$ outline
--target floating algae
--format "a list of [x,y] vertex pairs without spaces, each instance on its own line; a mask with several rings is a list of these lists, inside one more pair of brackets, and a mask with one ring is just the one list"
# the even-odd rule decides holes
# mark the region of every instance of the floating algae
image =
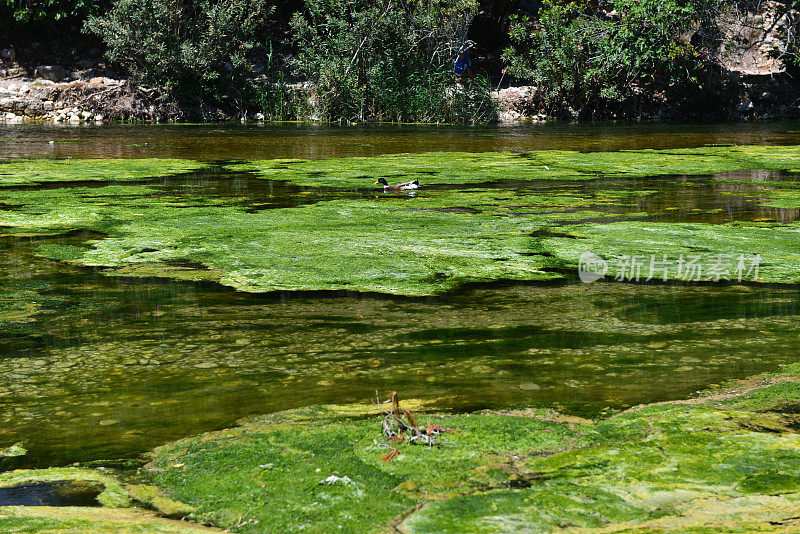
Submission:
[[[792,282],[796,271],[795,222],[779,228],[766,228],[756,221],[770,213],[748,215],[745,199],[740,224],[658,226],[652,231],[676,236],[659,248],[630,237],[647,233],[645,222],[667,223],[665,217],[736,219],[739,215],[728,210],[720,214],[718,198],[681,207],[686,195],[671,200],[683,211],[674,216],[642,182],[650,178],[728,171],[726,181],[737,180],[730,171],[749,168],[792,169],[798,166],[798,148],[754,146],[604,153],[553,152],[507,153],[448,153],[323,160],[277,160],[229,164],[214,184],[169,182],[88,187],[68,183],[52,189],[0,190],[0,201],[11,207],[0,212],[0,233],[13,236],[58,234],[81,230],[99,232],[106,237],[68,246],[55,242],[40,244],[37,251],[45,257],[103,269],[104,274],[218,282],[242,291],[265,292],[280,290],[345,290],[413,295],[437,294],[468,283],[502,280],[546,280],[563,276],[558,270],[573,269],[581,247],[602,255],[621,253],[621,247],[629,243],[629,254],[703,248],[710,253],[763,253],[762,282]],[[93,160],[72,165],[53,161],[16,163],[19,180],[57,181],[90,176],[135,180],[192,169],[194,164],[171,161],[156,169],[153,160],[132,160],[130,169],[118,160]],[[244,189],[219,187],[226,179],[235,180],[233,172],[248,172],[297,187],[322,188],[309,202],[292,207],[282,198],[271,203],[261,187],[256,200]],[[379,174],[394,180],[420,176],[427,188],[415,196],[365,193]],[[536,238],[554,225],[568,228],[563,234],[580,238],[572,241]],[[774,195],[785,199],[793,185],[785,180]],[[780,248],[762,245],[764,234],[779,238]],[[581,234],[580,224],[601,223]],[[342,193],[356,188],[349,200]],[[593,231],[600,239],[584,239]]]
[[27,186],[57,182],[92,182],[96,181],[109,182],[136,181],[191,172],[207,167],[207,164],[190,160],[174,159],[25,159],[0,162],[0,187],[17,186]]
[[390,181],[419,179],[422,184],[471,184],[504,180],[548,180],[571,179],[582,180],[608,176],[632,178],[671,175],[703,175],[747,169],[769,169],[800,170],[800,149],[795,146],[778,147],[770,146],[729,146],[666,150],[626,150],[614,152],[535,151],[519,153],[495,152],[473,153],[449,152],[319,160],[264,160],[235,165],[236,169],[251,170],[266,178],[289,181],[299,185],[321,187],[363,187],[366,179],[383,177]]

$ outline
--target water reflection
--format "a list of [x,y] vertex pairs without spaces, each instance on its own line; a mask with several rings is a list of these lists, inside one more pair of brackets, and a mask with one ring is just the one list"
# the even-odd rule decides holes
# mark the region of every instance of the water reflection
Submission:
[[694,125],[644,124],[535,124],[511,126],[472,126],[366,125],[343,127],[316,124],[246,125],[128,125],[114,124],[98,125],[36,124],[0,125],[0,158],[25,157],[93,157],[116,158],[141,157],[177,157],[212,161],[222,159],[321,158],[435,151],[492,151],[557,150],[610,151],[626,149],[694,147],[715,144],[762,144],[777,145],[800,144],[800,127],[798,122]]

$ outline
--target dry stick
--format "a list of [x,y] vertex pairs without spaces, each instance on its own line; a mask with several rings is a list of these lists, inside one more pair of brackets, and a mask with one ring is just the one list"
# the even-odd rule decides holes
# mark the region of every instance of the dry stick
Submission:
[[399,455],[399,450],[395,448],[383,457],[378,460],[380,461],[384,461],[388,463]]

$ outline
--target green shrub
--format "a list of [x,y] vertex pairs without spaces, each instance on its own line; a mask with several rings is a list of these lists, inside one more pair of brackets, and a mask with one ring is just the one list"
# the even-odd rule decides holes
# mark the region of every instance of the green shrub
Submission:
[[371,119],[403,121],[459,122],[484,120],[493,113],[486,82],[459,84],[453,71],[453,63],[464,40],[477,5],[475,0],[414,0],[405,2],[361,0],[306,0],[304,12],[295,14],[291,22],[292,42],[298,49],[298,56],[293,62],[299,73],[314,83],[316,88],[316,106],[325,118],[352,121]]
[[0,0],[0,39],[15,45],[22,45],[34,41],[44,41],[55,47],[68,42],[71,46],[87,44],[84,42],[73,44],[73,36],[79,33],[84,20],[91,15],[100,13],[110,4],[110,0],[91,1],[84,0]]
[[107,15],[90,17],[86,24],[86,30],[101,37],[106,42],[108,58],[120,64],[142,80],[168,88],[180,97],[199,102],[226,103],[243,110],[253,97],[255,88],[248,78],[252,68],[249,59],[250,54],[263,47],[265,40],[260,34],[262,25],[273,8],[264,0],[202,0],[198,2],[187,0],[116,0]]
[[[0,0],[0,11],[4,19],[8,17],[19,23],[29,23],[45,21],[82,20],[101,11],[108,3],[84,0]],[[12,20],[4,20],[3,23],[10,23]]]
[[704,0],[615,0],[607,4],[608,11],[616,10],[617,14],[608,16],[574,2],[567,4],[545,0],[537,20],[527,17],[514,17],[510,29],[511,47],[507,48],[503,56],[512,74],[537,86],[541,103],[552,111],[566,104],[586,112],[597,109],[604,102],[615,101],[619,102],[631,97],[637,87],[700,87],[704,82],[698,70],[702,65],[701,55],[689,40],[690,32],[710,8]]

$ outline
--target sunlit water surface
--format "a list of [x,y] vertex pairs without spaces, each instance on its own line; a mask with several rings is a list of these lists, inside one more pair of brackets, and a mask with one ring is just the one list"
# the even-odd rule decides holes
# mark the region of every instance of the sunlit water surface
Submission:
[[[20,440],[31,452],[14,465],[59,465],[76,461],[132,456],[172,439],[228,425],[243,416],[311,404],[368,401],[379,391],[398,390],[403,397],[435,399],[438,408],[463,410],[536,404],[588,415],[608,413],[635,404],[686,396],[712,383],[776,368],[778,364],[796,361],[800,346],[799,293],[794,287],[559,282],[555,284],[474,286],[437,298],[414,299],[352,294],[295,294],[247,295],[212,285],[114,278],[36,257],[31,239],[0,239],[0,299],[34,301],[36,309],[21,308],[0,324],[0,447]],[[116,126],[69,128],[50,126],[0,127],[0,157],[191,157],[209,160],[282,157],[323,157],[434,150],[485,150],[662,148],[720,143],[800,144],[796,124],[707,126],[546,125],[523,128],[322,127]],[[749,172],[708,177],[503,184],[507,188],[568,191],[585,196],[609,189],[657,189],[659,194],[631,199],[614,207],[621,215],[644,212],[653,220],[719,223],[734,220],[796,221],[799,212],[761,206],[759,196],[774,180],[797,181],[788,173]],[[252,209],[271,209],[336,198],[344,193],[303,189],[242,174],[210,173],[158,181],[165,193],[244,197]],[[64,238],[80,242],[92,236],[77,234]]]
[[0,158],[21,157],[67,157],[86,158],[169,157],[208,160],[270,158],[322,158],[436,151],[505,151],[550,150],[609,151],[629,149],[663,149],[723,144],[800,145],[800,122],[769,122],[760,123],[697,125],[636,124],[532,124],[520,126],[478,126],[472,127],[397,125],[332,126],[312,124],[254,125],[72,125],[56,124],[0,126]]

